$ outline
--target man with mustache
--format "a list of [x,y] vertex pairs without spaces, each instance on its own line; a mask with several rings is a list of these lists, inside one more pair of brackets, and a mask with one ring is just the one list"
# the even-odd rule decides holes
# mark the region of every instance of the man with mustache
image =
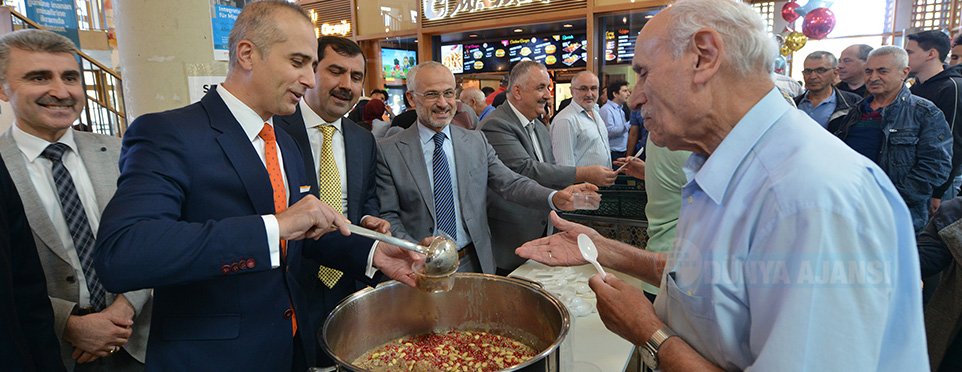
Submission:
[[831,120],[844,120],[845,116],[850,110],[862,97],[854,93],[839,90],[832,85],[838,77],[837,60],[831,53],[823,51],[817,51],[810,54],[805,58],[802,72],[805,83],[806,92],[795,97],[794,101],[798,108],[810,116],[821,126],[827,128]]
[[16,119],[14,125],[0,136],[0,153],[22,198],[42,265],[47,278],[47,289],[54,312],[56,334],[60,340],[60,361],[71,371],[143,371],[150,319],[150,290],[107,292],[101,283],[98,270],[93,269],[94,239],[101,221],[101,212],[114,193],[119,172],[117,167],[120,145],[118,138],[74,130],[71,125],[77,121],[86,102],[74,45],[69,39],[48,31],[24,30],[4,35],[0,40],[0,59],[2,87],[0,98],[11,103]]
[[[365,71],[365,59],[359,46],[350,39],[334,36],[323,36],[317,40],[318,57],[313,88],[307,89],[294,114],[276,117],[277,123],[298,143],[305,169],[310,175],[311,193],[336,211],[346,215],[351,222],[367,228],[385,233],[389,231],[390,223],[378,217],[379,208],[375,180],[376,145],[373,134],[344,116],[360,98]],[[305,258],[298,269],[298,278],[311,308],[312,323],[319,328],[330,312],[343,298],[364,287],[377,284],[362,272],[344,273],[321,264],[317,259]],[[352,252],[367,257],[375,242],[369,239],[353,239],[329,233],[316,242],[305,242],[306,247],[316,244],[323,250],[323,246],[340,245],[345,252]],[[317,347],[317,366],[333,366],[332,359]]]
[[[479,127],[497,154],[500,161],[510,169],[547,187],[557,189],[581,182],[588,182],[598,186],[608,186],[613,184],[617,175],[611,168],[610,162],[592,163],[581,165],[556,163],[550,135],[539,117],[545,113],[545,103],[552,99],[549,89],[551,81],[544,64],[533,61],[522,61],[514,66],[509,76],[509,82],[506,92],[506,102],[489,115]],[[514,253],[514,249],[525,242],[545,235],[547,228],[547,214],[543,207],[530,208],[508,201],[498,193],[488,190],[488,214],[494,252],[499,274],[506,275],[525,262]]]
[[573,192],[594,192],[598,188],[590,184],[571,185],[560,191],[555,191],[514,172],[502,163],[482,133],[450,125],[456,106],[456,85],[454,76],[448,68],[438,62],[425,62],[411,69],[408,74],[408,96],[418,115],[418,122],[402,132],[379,143],[377,184],[382,217],[391,223],[391,230],[394,236],[427,244],[435,234],[445,233],[458,244],[461,264],[458,271],[495,273],[496,269],[486,206],[489,189],[509,201],[545,214],[553,207],[565,210],[573,209]]
[[593,276],[588,283],[596,295],[599,314],[606,327],[635,345],[647,367],[661,371],[774,371],[861,370],[884,371],[928,370],[919,283],[919,258],[908,211],[892,184],[877,166],[843,144],[784,99],[769,75],[777,47],[763,19],[745,2],[733,0],[679,0],[650,19],[638,35],[632,67],[638,77],[630,103],[635,110],[643,105],[651,142],[675,150],[693,151],[685,165],[675,243],[671,255],[652,253],[600,235],[597,231],[553,216],[553,222],[564,232],[520,246],[518,254],[552,265],[584,265],[577,247],[577,234],[586,233],[597,245],[600,264],[660,286],[660,292],[652,305],[637,288],[611,274]]
[[877,164],[889,176],[911,212],[913,226],[916,232],[920,231],[928,220],[930,200],[934,189],[947,181],[951,170],[952,136],[943,113],[930,101],[912,94],[903,84],[910,71],[907,52],[901,48],[893,46],[884,46],[870,52],[865,67],[866,85],[869,95],[864,99],[838,125],[830,125],[828,129],[852,148]]
[[[226,370],[302,372],[315,363],[315,327],[296,275],[302,255],[344,272],[364,272],[368,265],[367,252],[346,252],[351,245],[301,244],[303,239],[314,239],[335,231],[348,236],[348,219],[313,195],[296,142],[284,131],[275,129],[274,115],[292,115],[306,90],[315,87],[314,66],[317,59],[317,43],[310,18],[298,5],[282,0],[264,0],[247,4],[238,16],[229,36],[229,70],[225,81],[195,104],[169,111],[139,116],[125,133],[118,190],[104,212],[94,264],[106,288],[120,290],[154,287],[154,310],[147,356],[148,369],[161,371]],[[374,254],[374,266],[391,276],[412,285],[410,266],[416,260],[400,248],[379,245]],[[370,243],[357,235],[348,237]]]

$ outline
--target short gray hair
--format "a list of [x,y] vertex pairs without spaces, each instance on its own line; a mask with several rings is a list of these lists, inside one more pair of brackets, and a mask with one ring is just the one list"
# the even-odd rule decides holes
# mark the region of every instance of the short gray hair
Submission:
[[439,62],[435,61],[427,61],[419,64],[413,67],[408,71],[406,79],[407,90],[412,92],[416,91],[417,85],[416,80],[416,76],[421,69],[426,68],[442,68],[446,70],[450,71],[448,68]]
[[768,35],[770,31],[758,13],[747,4],[732,0],[679,0],[668,8],[668,14],[672,17],[667,26],[668,44],[674,58],[680,57],[684,51],[691,47],[691,37],[701,28],[709,28],[718,32],[729,50],[725,57],[739,76],[744,77],[754,74],[769,74],[778,50],[775,41]]
[[5,82],[6,76],[6,72],[10,59],[11,49],[17,49],[30,52],[39,52],[56,54],[59,53],[67,53],[75,56],[76,47],[71,40],[63,36],[47,30],[29,29],[23,29],[0,36],[0,82]]
[[299,5],[283,0],[260,0],[246,5],[238,16],[228,36],[229,60],[229,66],[234,67],[237,62],[237,48],[240,40],[249,40],[262,55],[266,55],[274,44],[285,42],[287,36],[279,30],[274,16],[282,9],[286,9],[301,15],[308,24],[312,22],[309,16]]
[[507,88],[509,91],[533,69],[547,70],[546,66],[538,62],[532,61],[521,61],[514,66],[511,71],[509,76],[509,80]]
[[834,68],[838,66],[838,61],[836,57],[832,53],[825,51],[815,51],[806,56],[805,60],[812,60],[825,59],[829,61],[830,65]]
[[469,98],[473,99],[478,102],[485,102],[485,96],[481,90],[477,88],[466,88],[461,92],[461,96],[466,96]]
[[884,56],[889,55],[893,56],[896,64],[896,68],[903,69],[909,66],[907,52],[903,49],[901,47],[888,45],[880,47],[873,50],[868,54],[868,59],[877,56]]

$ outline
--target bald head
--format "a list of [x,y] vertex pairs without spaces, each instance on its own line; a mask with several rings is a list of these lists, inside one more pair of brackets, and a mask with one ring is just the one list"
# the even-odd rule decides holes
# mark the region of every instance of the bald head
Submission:
[[467,88],[462,91],[460,95],[460,101],[472,108],[479,117],[483,111],[487,106],[484,93],[480,89],[476,88]]
[[572,101],[581,107],[587,110],[592,110],[597,101],[599,92],[599,79],[593,72],[587,71],[582,71],[575,75],[571,82],[572,97]]

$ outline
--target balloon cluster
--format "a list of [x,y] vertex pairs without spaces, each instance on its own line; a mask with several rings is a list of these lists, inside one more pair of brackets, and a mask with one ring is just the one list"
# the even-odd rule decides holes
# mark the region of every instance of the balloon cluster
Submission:
[[810,0],[803,6],[799,6],[796,0],[792,0],[783,6],[781,13],[783,18],[791,24],[795,22],[799,17],[803,17],[802,33],[809,38],[816,40],[824,39],[833,29],[836,23],[835,14],[829,9],[835,0]]
[[775,36],[779,46],[779,55],[775,61],[775,72],[782,73],[787,65],[786,57],[803,48],[809,39],[819,40],[825,38],[834,28],[836,21],[834,14],[829,8],[835,0],[809,0],[804,6],[800,6],[795,0],[791,0],[782,6],[781,17],[791,25],[800,18],[804,16],[801,33],[788,27],[779,35]]

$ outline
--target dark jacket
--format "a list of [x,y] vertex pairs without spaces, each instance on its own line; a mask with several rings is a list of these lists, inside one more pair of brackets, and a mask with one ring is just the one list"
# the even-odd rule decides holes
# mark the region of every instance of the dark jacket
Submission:
[[[834,122],[835,126],[841,126],[843,120],[848,113],[862,98],[862,97],[854,93],[833,88],[836,95],[836,106],[832,114],[829,119],[829,123],[828,127],[831,128]],[[805,98],[808,92],[804,93],[794,98],[794,100],[796,107],[800,105],[802,100]]]
[[947,181],[934,190],[933,197],[940,198],[952,184],[952,180],[962,172],[962,131],[962,109],[962,75],[958,65],[947,69],[923,82],[914,84],[910,89],[913,94],[932,101],[943,113],[953,135],[953,152],[950,175]]
[[942,278],[932,298],[925,306],[925,323],[931,370],[956,370],[962,363],[962,342],[959,331],[962,326],[962,199],[958,197],[942,204],[932,219],[918,237],[918,247],[922,277],[928,277],[943,272]]
[[[877,163],[889,177],[900,193],[911,213],[915,230],[920,232],[928,219],[928,206],[933,190],[948,179],[951,167],[952,139],[950,131],[943,114],[932,102],[920,97],[912,95],[908,88],[903,88],[896,99],[882,110],[882,121],[883,141]],[[840,126],[829,126],[829,130],[844,141],[847,137],[852,126],[859,121],[865,109],[875,96],[869,96],[859,103],[845,118]]]

